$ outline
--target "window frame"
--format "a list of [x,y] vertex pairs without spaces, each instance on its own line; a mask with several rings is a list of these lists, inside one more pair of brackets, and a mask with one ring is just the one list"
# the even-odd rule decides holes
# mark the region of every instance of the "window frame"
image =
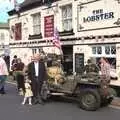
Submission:
[[[104,45],[94,45],[91,47],[92,51],[92,56],[97,57],[103,57],[101,56],[107,57],[116,58],[116,46],[117,45],[111,44],[110,45],[108,44]],[[99,48],[100,46],[102,51],[101,54],[98,54],[97,51],[98,46]],[[107,54],[105,50],[106,50],[106,47],[109,47],[110,51],[109,52],[111,53]],[[114,47],[115,49],[115,54],[112,54],[112,47]],[[95,53],[94,50],[93,49],[95,49]],[[93,54],[93,52],[94,52],[94,53]]]
[[15,26],[15,40],[22,40],[22,23],[20,22],[18,23],[16,23]]
[[[73,10],[72,5],[73,4],[66,4],[68,5],[61,6],[61,21],[62,27],[62,31],[71,31],[73,28],[72,21],[73,23],[72,15],[73,17],[72,8]],[[66,9],[67,12],[65,13],[67,14],[65,19],[65,17],[63,17],[63,9]],[[71,16],[68,15],[69,9],[67,8],[71,8]],[[65,29],[64,24],[66,20],[67,26]],[[69,28],[69,23],[71,20],[71,28]]]
[[5,33],[3,32],[0,33],[0,38],[1,42],[4,42],[5,40]]
[[[32,29],[33,29],[33,35],[37,35],[41,33],[41,13],[39,12],[38,13],[35,13],[31,15],[32,16]],[[39,31],[36,32],[36,28],[38,30],[39,29]],[[33,21],[38,21],[38,23]],[[35,18],[37,18],[35,19]],[[39,19],[38,18],[39,18]],[[37,20],[36,20],[37,19]],[[38,28],[37,27],[38,27]]]

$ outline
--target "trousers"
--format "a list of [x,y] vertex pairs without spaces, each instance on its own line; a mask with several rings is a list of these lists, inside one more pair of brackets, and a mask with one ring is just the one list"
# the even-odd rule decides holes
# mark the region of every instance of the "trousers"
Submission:
[[43,82],[41,81],[39,81],[38,77],[35,77],[35,80],[33,86],[32,84],[33,88],[32,86],[33,94],[33,98],[37,99],[41,99],[41,90]]

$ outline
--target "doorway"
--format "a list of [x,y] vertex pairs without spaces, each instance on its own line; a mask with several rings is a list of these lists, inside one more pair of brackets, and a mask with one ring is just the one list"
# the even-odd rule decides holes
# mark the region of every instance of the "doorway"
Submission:
[[63,64],[64,73],[65,71],[67,75],[68,75],[72,74],[73,70],[73,46],[71,45],[65,45],[67,46],[62,46],[63,54],[63,59],[62,66]]

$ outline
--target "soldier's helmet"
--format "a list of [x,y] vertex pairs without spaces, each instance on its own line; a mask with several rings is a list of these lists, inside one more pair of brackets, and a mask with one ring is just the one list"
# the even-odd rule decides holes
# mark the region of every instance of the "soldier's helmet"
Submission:
[[87,62],[88,64],[93,62],[90,60],[92,59],[88,59]]
[[58,61],[53,61],[52,64],[52,66],[58,66],[59,62],[58,64]]

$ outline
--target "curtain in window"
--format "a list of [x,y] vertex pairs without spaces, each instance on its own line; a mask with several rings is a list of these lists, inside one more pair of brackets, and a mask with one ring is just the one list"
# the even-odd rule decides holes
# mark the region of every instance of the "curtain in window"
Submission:
[[15,23],[15,40],[21,40],[22,38],[21,27],[21,23],[17,23],[16,25]]
[[62,18],[65,19],[67,18],[67,10],[64,6],[62,9]]
[[33,34],[40,34],[40,14],[39,13],[34,15],[33,16]]
[[72,18],[72,6],[70,4],[67,9],[67,14],[68,18]]
[[15,34],[15,26],[13,24],[10,29],[10,38],[13,39]]
[[62,21],[63,31],[68,31],[72,30],[72,5],[66,5],[68,6],[64,6],[62,9]]

